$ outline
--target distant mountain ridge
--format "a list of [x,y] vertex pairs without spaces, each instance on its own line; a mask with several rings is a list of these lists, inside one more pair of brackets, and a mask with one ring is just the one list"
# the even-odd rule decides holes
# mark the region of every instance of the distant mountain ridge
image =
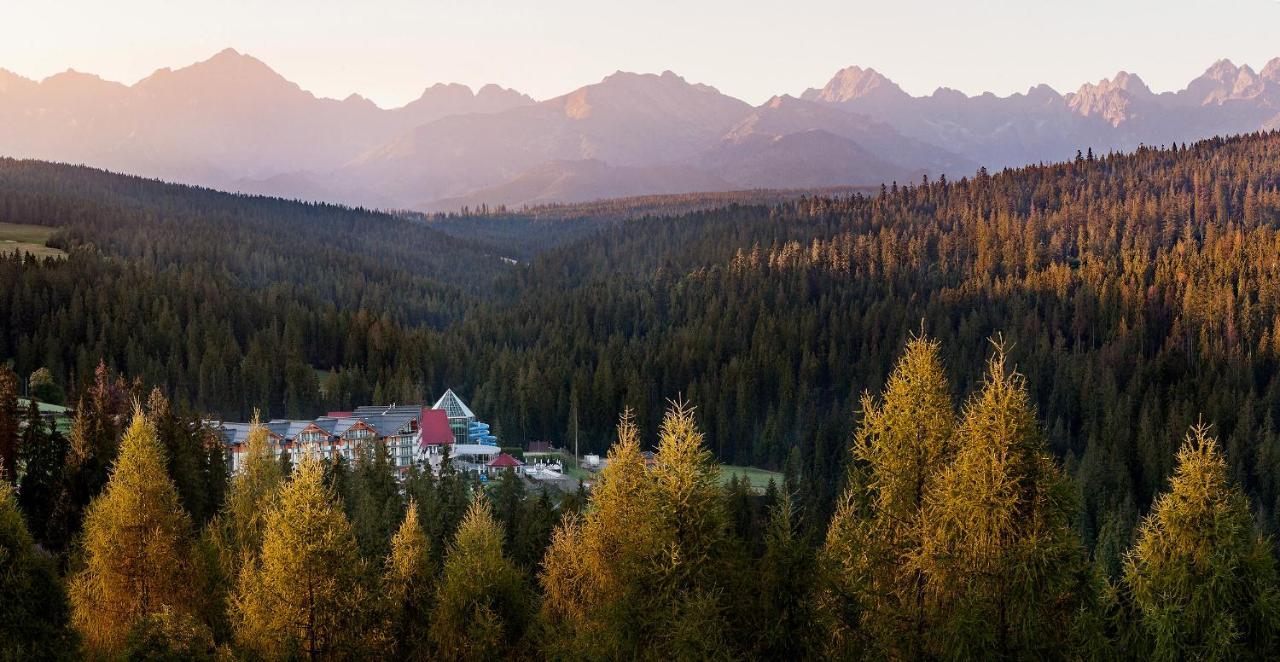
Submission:
[[227,48],[207,60],[177,69],[161,69],[131,86],[70,70],[37,82],[0,68],[0,155],[81,163],[148,176],[239,191],[386,208],[447,209],[451,205],[521,205],[587,201],[617,195],[649,195],[727,189],[868,186],[940,175],[964,176],[977,170],[1072,158],[1077,150],[1108,151],[1280,127],[1280,57],[1257,70],[1221,59],[1179,91],[1154,93],[1137,74],[1124,71],[1064,94],[1042,84],[1003,98],[989,93],[971,96],[946,88],[915,98],[876,69],[851,66],[797,97],[780,95],[757,107],[668,71],[657,75],[620,72],[544,102],[492,84],[475,90],[460,84],[434,84],[402,108],[384,109],[355,93],[342,100],[315,97],[253,57]]

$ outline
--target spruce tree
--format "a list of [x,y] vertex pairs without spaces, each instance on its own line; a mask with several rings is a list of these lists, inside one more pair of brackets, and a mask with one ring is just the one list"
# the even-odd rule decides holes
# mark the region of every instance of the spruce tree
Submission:
[[76,638],[68,626],[69,616],[68,603],[52,559],[39,552],[18,508],[13,489],[6,483],[0,480],[0,660],[53,659],[73,659]]
[[44,421],[36,404],[33,400],[27,407],[25,424],[20,445],[20,459],[24,467],[18,502],[26,516],[30,532],[41,542],[47,542],[49,525],[60,489],[69,446],[66,438]]
[[356,463],[350,477],[351,487],[349,494],[350,507],[348,513],[362,555],[366,560],[385,559],[390,550],[390,539],[403,519],[404,503],[396,476],[396,470],[385,443],[379,440],[362,446],[358,452]]
[[1124,585],[1135,606],[1140,629],[1148,648],[1142,653],[1161,660],[1190,659],[1273,659],[1280,654],[1280,589],[1270,543],[1256,532],[1245,496],[1229,481],[1226,461],[1206,426],[1200,423],[1191,429],[1179,452],[1177,467],[1166,493],[1160,496],[1140,527],[1138,541],[1125,560]]
[[367,649],[372,602],[368,588],[360,581],[364,573],[350,526],[325,481],[323,468],[317,460],[304,458],[267,513],[260,554],[243,566],[232,605],[236,639],[240,645],[257,655],[274,659],[303,656],[312,659],[356,656]]
[[62,549],[66,548],[81,529],[85,506],[102,491],[119,449],[122,433],[129,419],[131,390],[122,378],[112,376],[105,364],[100,362],[94,373],[94,380],[77,400],[76,414],[71,427],[65,471],[49,530],[49,540],[54,547]]
[[166,460],[154,427],[137,405],[132,420],[120,444],[120,452],[104,492],[92,502],[85,514],[82,542],[85,566],[71,577],[69,588],[74,623],[90,653],[109,655],[119,651],[130,628],[138,621],[166,609],[191,614],[200,596],[194,595],[199,570],[193,566],[190,519],[181,508],[176,490],[166,471]]
[[756,640],[754,654],[760,659],[781,659],[800,660],[809,658],[813,652],[813,625],[816,620],[812,593],[817,573],[814,550],[809,541],[801,536],[797,510],[784,492],[770,511],[770,517],[764,537],[764,552],[757,564],[758,591],[755,611],[758,619],[754,626]]
[[19,431],[20,413],[17,400],[18,396],[19,378],[7,364],[0,364],[0,479],[16,486],[18,479],[17,472],[20,436]]
[[503,532],[493,516],[488,500],[482,494],[473,501],[448,550],[431,618],[430,638],[441,659],[460,660],[482,660],[506,657],[521,649],[532,601],[526,579],[517,567],[503,552]]

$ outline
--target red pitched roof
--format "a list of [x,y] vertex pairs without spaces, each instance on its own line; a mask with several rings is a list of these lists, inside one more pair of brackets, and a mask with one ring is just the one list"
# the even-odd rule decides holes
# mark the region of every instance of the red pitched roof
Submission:
[[420,417],[421,445],[426,446],[454,444],[454,436],[448,420],[447,414],[444,410],[430,409],[423,409]]
[[508,454],[504,452],[505,453],[501,453],[488,463],[487,466],[493,468],[503,468],[523,466],[524,463]]

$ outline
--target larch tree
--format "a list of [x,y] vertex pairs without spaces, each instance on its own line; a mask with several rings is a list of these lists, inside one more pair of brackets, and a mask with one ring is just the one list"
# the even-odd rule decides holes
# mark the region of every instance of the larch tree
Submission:
[[389,621],[387,631],[393,643],[395,658],[413,660],[429,658],[429,621],[435,589],[435,568],[430,557],[431,545],[419,521],[416,503],[411,497],[402,522],[391,540],[391,550],[386,562],[383,580],[383,589],[387,603]]
[[690,407],[674,403],[663,418],[654,468],[648,469],[640,452],[638,431],[630,415],[624,413],[608,463],[592,493],[584,518],[566,520],[555,533],[543,563],[542,583],[545,596],[542,611],[544,635],[555,654],[593,658],[641,657],[722,657],[726,652],[726,595],[735,569],[728,565],[729,525],[718,480],[718,468],[705,447]]
[[139,406],[135,406],[133,417],[120,444],[120,451],[104,492],[92,501],[85,515],[82,539],[85,566],[72,576],[69,583],[73,621],[90,653],[108,655],[118,652],[133,624],[165,609],[189,614],[196,609],[199,596],[193,595],[199,570],[193,566],[190,519],[180,506],[177,492],[166,472],[166,458],[153,426]]
[[325,480],[323,468],[316,459],[303,459],[267,514],[258,558],[245,562],[231,606],[237,643],[255,654],[269,658],[305,657],[315,659],[358,655],[365,647],[372,602],[368,588],[361,583],[363,572],[352,529]]
[[1196,659],[1273,659],[1280,654],[1280,589],[1270,543],[1255,531],[1246,497],[1229,480],[1226,461],[1207,427],[1200,423],[1191,429],[1178,454],[1178,464],[1167,492],[1159,497],[1140,527],[1137,541],[1125,561],[1124,586],[1134,604],[1139,628],[1149,649],[1141,652],[1159,660]]
[[268,516],[272,511],[284,481],[279,463],[273,455],[269,431],[258,420],[255,414],[242,457],[240,471],[235,474],[216,526],[223,568],[228,577],[234,578],[239,576],[240,569],[245,560],[256,557],[261,549]]
[[430,622],[430,639],[439,658],[453,660],[484,660],[506,657],[521,647],[529,618],[532,598],[526,577],[503,551],[503,530],[495,519],[487,498],[480,494],[473,501],[448,549]]
[[968,400],[957,433],[955,456],[926,491],[921,551],[918,561],[925,580],[931,614],[926,655],[952,658],[1011,657],[1043,657],[1060,653],[1069,642],[1072,624],[1087,585],[1088,575],[1084,550],[1071,526],[1074,504],[1068,483],[1049,457],[1022,376],[1007,370],[1004,348],[997,344],[980,392]]
[[833,518],[822,554],[826,583],[820,596],[827,641],[832,653],[848,655],[860,650],[876,655],[913,659],[923,655],[928,619],[925,575],[916,561],[923,546],[925,492],[955,454],[955,415],[937,341],[919,337],[909,340],[879,399],[864,394],[861,404],[862,418],[853,446],[854,476]]
[[[730,566],[733,555],[729,553],[729,523],[719,482],[719,468],[708,448],[694,418],[693,408],[683,402],[671,402],[659,429],[659,442],[650,484],[662,542],[662,563],[652,570],[658,583],[658,597],[667,607],[657,613],[672,617],[654,633],[657,641],[665,644],[670,655],[682,658],[693,656],[706,659],[723,656],[727,647],[722,639],[727,631],[725,595],[730,589],[736,573],[745,569]],[[694,622],[698,624],[696,628],[680,627]]]
[[638,428],[629,412],[624,412],[617,427],[617,440],[609,450],[606,464],[592,490],[584,515],[566,517],[555,532],[545,556],[540,581],[543,591],[541,618],[545,648],[558,656],[597,658],[633,656],[644,641],[659,608],[651,569],[658,565],[662,542],[654,512],[653,492],[640,445]]

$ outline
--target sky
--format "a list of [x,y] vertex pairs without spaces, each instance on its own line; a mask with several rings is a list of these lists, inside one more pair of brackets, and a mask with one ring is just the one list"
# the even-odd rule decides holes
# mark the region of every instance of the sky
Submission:
[[615,0],[370,0],[344,3],[331,0],[0,0],[0,67],[36,80],[70,68],[130,84],[161,67],[179,68],[230,47],[257,57],[316,95],[339,98],[358,92],[385,107],[402,106],[434,82],[495,83],[545,99],[596,81],[617,70],[657,73],[668,69],[757,105],[774,95],[822,86],[838,69],[849,65],[872,66],[917,96],[944,85],[972,94],[1021,92],[1042,81],[1064,92],[1124,69],[1138,74],[1156,91],[1179,89],[1221,57],[1259,69],[1280,52],[1280,0],[876,0],[649,0],[624,4]]

